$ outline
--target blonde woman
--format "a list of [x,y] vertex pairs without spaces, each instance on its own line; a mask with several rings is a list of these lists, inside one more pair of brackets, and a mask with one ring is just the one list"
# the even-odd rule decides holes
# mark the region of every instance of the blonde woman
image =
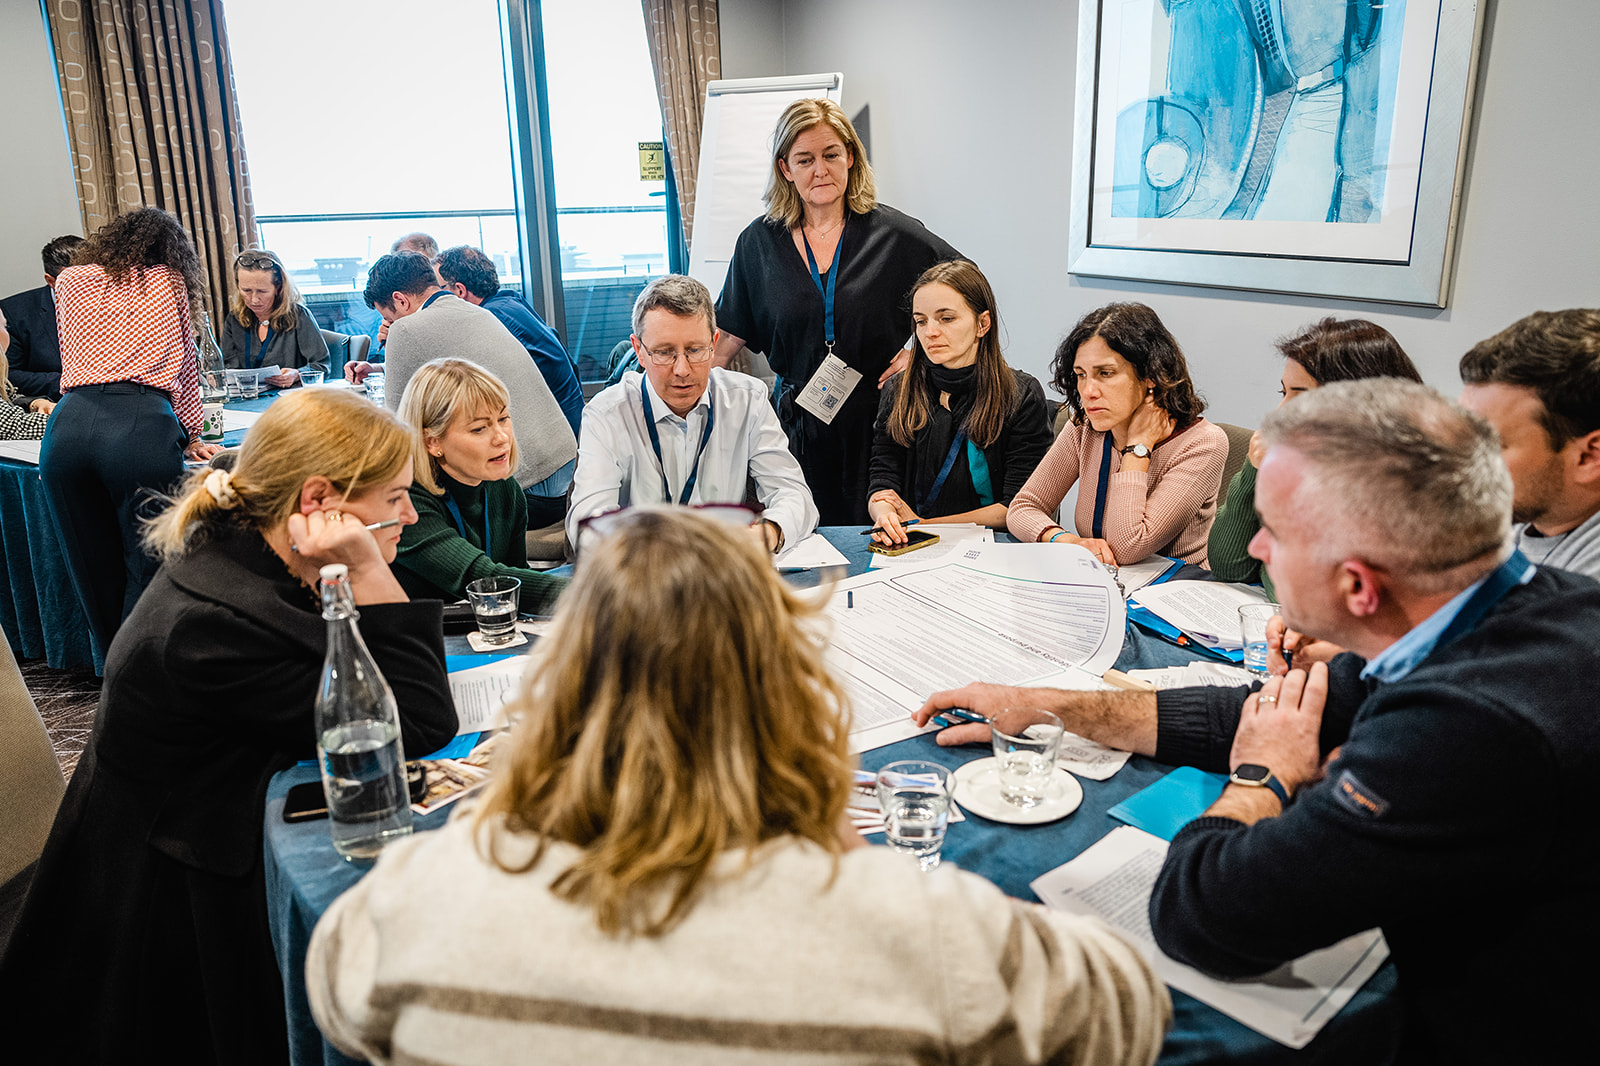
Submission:
[[239,253],[234,260],[235,291],[220,341],[226,367],[248,369],[277,365],[283,372],[263,379],[269,388],[287,388],[299,383],[299,368],[327,371],[328,348],[314,316],[304,302],[279,258],[273,252],[253,249]]
[[505,576],[521,579],[521,607],[526,613],[549,611],[567,581],[528,568],[526,555],[527,497],[513,476],[518,464],[518,448],[505,385],[485,368],[466,360],[443,358],[426,363],[410,378],[399,406],[399,417],[412,429],[415,482],[410,492],[419,520],[402,535],[394,572],[411,595],[453,601],[463,598],[467,584],[482,577]]
[[[715,312],[722,334],[716,345],[716,365],[724,366],[747,345],[765,353],[779,379],[775,393],[779,416],[820,512],[821,526],[865,522],[877,388],[910,363],[913,326],[906,295],[918,275],[937,262],[961,257],[955,249],[911,217],[877,201],[872,170],[858,135],[840,106],[826,99],[808,98],[793,103],[778,117],[764,216],[749,224],[738,239]],[[801,406],[797,399],[830,352],[864,376],[838,407],[812,411]]]
[[55,405],[46,397],[23,397],[18,395],[9,378],[9,364],[6,355],[10,339],[4,314],[0,311],[0,440],[37,440],[42,438],[46,428],[48,415]]
[[264,796],[271,775],[316,752],[312,714],[326,642],[315,583],[322,564],[347,564],[365,642],[397,695],[405,751],[420,756],[453,737],[457,722],[445,676],[439,604],[410,602],[389,571],[399,528],[368,531],[366,525],[393,519],[410,523],[410,435],[394,416],[354,395],[314,389],[279,399],[252,428],[234,470],[195,473],[170,508],[148,527],[148,543],[165,563],[112,644],[96,726],[64,799],[0,973],[0,996],[17,1018],[52,1018],[70,1003],[73,1024],[52,1028],[51,1040],[61,1061],[278,1062],[287,1061],[282,992],[267,929],[262,861]]
[[[593,542],[524,683],[506,756],[477,812],[386,851],[374,872],[331,906],[314,933],[307,960],[309,1000],[321,1031],[346,1051],[398,1061],[448,1059],[455,1063],[730,1062],[797,1061],[1150,1063],[1157,1054],[1169,1008],[1166,992],[1136,951],[1098,923],[1007,898],[985,880],[947,865],[924,875],[914,858],[867,846],[843,818],[852,782],[843,692],[827,670],[815,607],[788,589],[744,530],[690,510],[644,507],[595,520]],[[416,886],[434,881],[447,870],[454,907]]]

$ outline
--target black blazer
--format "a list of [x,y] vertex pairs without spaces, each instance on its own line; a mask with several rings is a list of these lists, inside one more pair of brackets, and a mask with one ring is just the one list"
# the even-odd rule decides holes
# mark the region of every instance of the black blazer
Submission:
[[31,396],[45,396],[53,400],[60,400],[61,361],[55,305],[51,289],[46,285],[0,300],[0,310],[7,320],[11,343],[6,353],[10,366],[9,380],[18,392]]
[[[281,1062],[286,1058],[282,993],[267,926],[262,852],[266,786],[272,774],[314,754],[313,706],[324,653],[324,624],[310,594],[253,531],[230,531],[159,572],[112,643],[95,728],[60,809],[10,946],[0,964],[0,999],[20,1017],[51,1017],[66,1005],[75,1021],[60,1031],[63,1061],[112,1061],[131,1048],[160,1047],[166,1061]],[[456,719],[446,676],[439,602],[362,606],[359,627],[399,703],[404,747],[412,757],[435,751],[455,735]]]

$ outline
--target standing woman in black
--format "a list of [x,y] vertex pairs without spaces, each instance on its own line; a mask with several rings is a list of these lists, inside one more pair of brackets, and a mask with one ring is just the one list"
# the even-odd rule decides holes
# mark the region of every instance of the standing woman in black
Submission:
[[[865,523],[877,388],[909,364],[913,325],[906,293],[926,268],[961,255],[915,219],[877,201],[872,170],[858,135],[840,107],[827,99],[807,98],[790,105],[779,118],[774,135],[773,169],[764,198],[768,212],[748,225],[738,239],[716,310],[720,331],[715,360],[724,367],[746,345],[764,352],[778,377],[773,394],[777,411],[826,525]],[[862,376],[841,402],[836,384],[808,410],[801,396],[831,354]]]
[[192,240],[174,216],[155,208],[131,211],[106,224],[78,249],[72,265],[59,274],[55,288],[62,364],[62,399],[53,413],[41,446],[40,473],[74,590],[86,614],[97,656],[104,656],[118,628],[156,572],[157,562],[144,550],[139,527],[151,491],[166,492],[182,477],[184,457],[203,462],[221,449],[200,440],[202,413],[191,308],[201,306],[206,293],[203,271]]

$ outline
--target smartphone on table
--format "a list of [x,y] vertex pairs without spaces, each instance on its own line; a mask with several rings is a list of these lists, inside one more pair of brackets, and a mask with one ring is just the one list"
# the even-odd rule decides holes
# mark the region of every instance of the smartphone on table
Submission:
[[939,542],[938,534],[919,529],[911,529],[906,531],[908,539],[906,544],[897,546],[873,543],[868,546],[869,552],[889,556],[899,556],[915,550]]

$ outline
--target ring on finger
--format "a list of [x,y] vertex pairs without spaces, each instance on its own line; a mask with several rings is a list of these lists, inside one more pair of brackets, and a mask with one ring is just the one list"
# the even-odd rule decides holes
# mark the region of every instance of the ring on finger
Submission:
[[1258,705],[1263,704],[1276,704],[1278,701],[1278,697],[1274,695],[1260,695],[1258,698]]

